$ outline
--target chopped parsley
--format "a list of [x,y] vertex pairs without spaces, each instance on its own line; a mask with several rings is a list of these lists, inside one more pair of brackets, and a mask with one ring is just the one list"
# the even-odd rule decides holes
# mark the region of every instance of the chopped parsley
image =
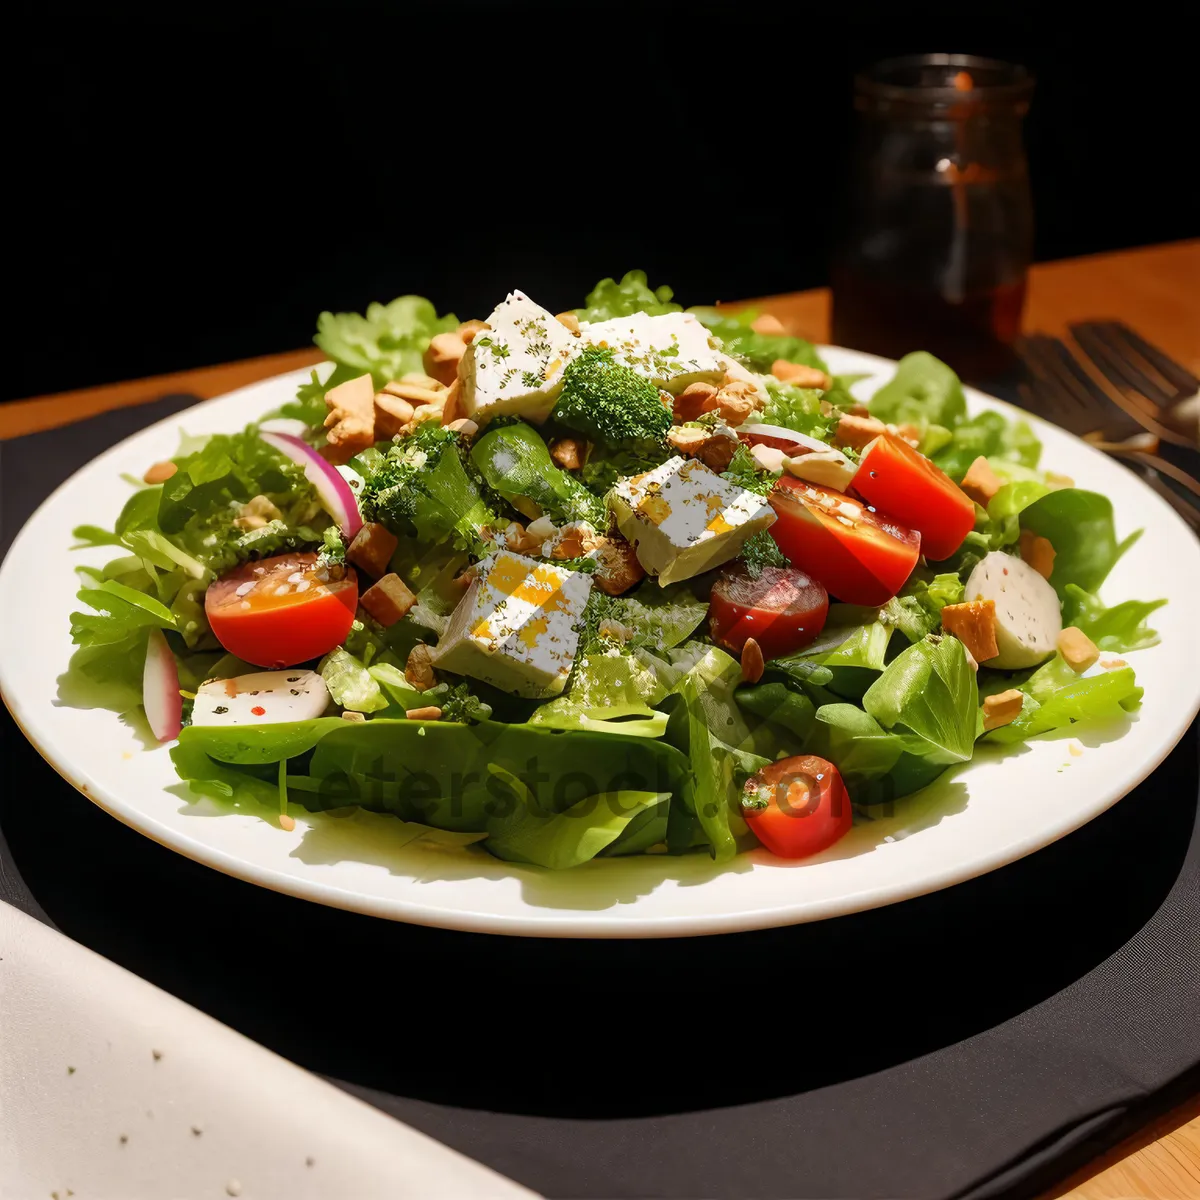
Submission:
[[747,490],[763,496],[768,494],[775,481],[774,475],[761,469],[744,443],[739,443],[727,470],[721,473],[721,477]]
[[757,579],[765,567],[787,568],[791,565],[790,560],[785,556],[767,530],[760,530],[749,538],[742,546],[740,556],[750,577]]

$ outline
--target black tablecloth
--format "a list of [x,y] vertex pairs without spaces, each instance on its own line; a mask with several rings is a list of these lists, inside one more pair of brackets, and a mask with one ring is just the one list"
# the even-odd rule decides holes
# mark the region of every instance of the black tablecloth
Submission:
[[[1087,827],[1021,862],[955,888],[876,911],[812,925],[749,934],[648,942],[522,940],[421,929],[336,911],[255,888],[183,859],[111,819],[59,780],[3,715],[6,781],[0,795],[0,896],[239,1030],[459,1150],[550,1196],[1017,1197],[1038,1192],[1200,1085],[1200,846],[1197,726],[1147,782]],[[101,448],[188,402],[174,398],[0,446],[1,551],[41,497]]]

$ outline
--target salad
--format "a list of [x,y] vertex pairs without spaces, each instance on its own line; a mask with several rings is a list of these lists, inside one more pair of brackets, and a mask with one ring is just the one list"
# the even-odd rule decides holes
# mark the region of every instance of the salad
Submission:
[[634,272],[598,284],[580,309],[555,314],[516,290],[483,319],[462,321],[411,295],[357,314],[321,314],[315,341],[333,362],[302,384],[293,402],[236,432],[183,440],[172,459],[148,465],[112,528],[79,527],[79,545],[116,548],[104,570],[85,568],[71,632],[77,648],[67,677],[103,690],[102,703],[149,727],[190,789],[295,828],[292,812],[365,808],[407,821],[413,838],[472,843],[503,859],[564,869],[604,855],[707,853],[720,862],[757,845],[788,859],[821,853],[858,821],[970,759],[982,742],[1010,746],[1049,731],[1134,710],[1142,693],[1123,654],[1157,641],[1146,620],[1163,600],[1105,605],[1096,592],[1134,536],[1118,541],[1110,500],[1040,466],[1040,445],[1028,425],[988,411],[972,417],[952,368],[926,353],[909,354],[866,406],[852,396],[853,378],[831,376],[815,348],[766,314],[684,309]]

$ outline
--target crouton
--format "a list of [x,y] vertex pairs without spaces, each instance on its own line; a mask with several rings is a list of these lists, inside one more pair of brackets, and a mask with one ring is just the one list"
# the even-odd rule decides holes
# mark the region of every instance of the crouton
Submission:
[[593,576],[594,585],[605,594],[615,596],[626,592],[645,577],[645,571],[637,558],[635,549],[624,537],[615,535],[599,538],[592,550],[597,562],[597,568]]
[[1016,689],[1012,689],[985,698],[983,702],[983,731],[988,732],[1009,724],[1016,719],[1022,710],[1024,696],[1022,692]]
[[426,706],[417,708],[406,710],[406,718],[410,720],[439,720],[442,716],[442,709],[437,706]]
[[977,663],[983,663],[999,654],[996,636],[995,605],[993,600],[981,600],[945,606],[941,612],[942,625],[946,632],[958,638]]
[[375,522],[366,522],[352,540],[346,552],[347,559],[353,564],[361,568],[374,579],[386,575],[389,562],[398,545],[398,539],[382,525]]
[[1052,575],[1056,552],[1051,542],[1046,538],[1035,534],[1028,530],[1023,530],[1020,535],[1019,546],[1022,559],[1043,577],[1048,580]]
[[776,336],[785,335],[786,331],[784,326],[778,318],[771,314],[763,314],[752,321],[750,327],[753,332],[765,335]]
[[448,387],[457,376],[459,363],[466,351],[467,343],[459,332],[440,333],[433,336],[423,355],[423,365],[429,376]]
[[844,414],[840,418],[836,432],[836,441],[844,446],[849,446],[857,450],[861,450],[878,437],[887,433],[887,426],[875,417]]
[[388,573],[359,597],[359,604],[380,624],[387,627],[395,624],[404,617],[416,602],[416,596],[396,573]]
[[1100,651],[1090,638],[1077,627],[1069,625],[1060,632],[1057,639],[1057,648],[1063,659],[1077,674],[1081,674],[1098,661]]
[[832,386],[832,379],[827,373],[819,369],[777,358],[772,365],[771,372],[775,378],[792,386],[817,389],[828,391]]
[[1003,485],[984,456],[979,456],[973,461],[959,486],[968,497],[985,508]]
[[325,393],[325,402],[329,411],[324,423],[327,433],[327,443],[323,453],[328,461],[337,464],[348,462],[356,454],[375,443],[375,388],[369,373],[341,383]]
[[740,662],[742,678],[746,682],[752,684],[757,682],[761,679],[765,669],[765,663],[763,653],[758,643],[753,637],[746,639],[741,652]]
[[696,458],[718,473],[727,469],[739,444],[739,440],[732,430],[724,426],[713,429],[691,426],[675,426],[668,432],[667,443],[684,456]]
[[178,469],[175,463],[167,460],[154,463],[143,475],[143,482],[149,485],[153,485],[165,482],[176,474]]
[[586,456],[587,444],[585,439],[572,436],[566,436],[555,439],[551,442],[549,447],[552,460],[560,467],[566,470],[577,470],[581,468]]

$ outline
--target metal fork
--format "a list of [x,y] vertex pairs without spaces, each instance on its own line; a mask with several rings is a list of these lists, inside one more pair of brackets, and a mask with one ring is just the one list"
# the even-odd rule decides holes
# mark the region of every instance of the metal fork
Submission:
[[[1163,424],[1160,406],[1154,404],[1158,419],[1147,414],[1148,397],[1133,399],[1133,386],[1117,387],[1097,365],[1083,353],[1075,353],[1062,339],[1036,334],[1019,340],[1017,347],[1028,377],[1018,386],[1023,405],[1107,453],[1124,461],[1200,533],[1200,508],[1191,497],[1200,497],[1200,482],[1183,465],[1191,455],[1173,448],[1192,445],[1184,435]],[[1158,388],[1164,404],[1177,402],[1177,394]],[[1111,351],[1107,363],[1115,371],[1116,350]],[[1095,348],[1100,343],[1084,334]]]

